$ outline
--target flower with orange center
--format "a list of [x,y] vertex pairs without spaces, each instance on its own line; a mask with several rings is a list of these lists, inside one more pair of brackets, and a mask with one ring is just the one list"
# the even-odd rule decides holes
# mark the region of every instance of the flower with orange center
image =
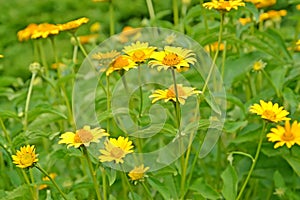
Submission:
[[275,10],[271,10],[265,13],[263,13],[259,16],[259,20],[262,21],[268,20],[279,21],[282,19],[280,18],[287,15],[287,11],[285,10],[281,10],[277,11]]
[[84,17],[71,21],[68,22],[63,24],[58,24],[59,27],[61,31],[76,31],[78,27],[79,28],[82,25],[87,23],[89,20],[88,18]]
[[276,0],[245,0],[245,2],[251,2],[258,8],[270,7],[271,6],[275,4],[276,4]]
[[46,38],[51,35],[57,35],[60,31],[60,30],[59,26],[53,24],[45,23],[41,23],[43,24],[39,24],[36,28],[37,29],[34,29],[31,35],[31,39],[44,38]]
[[122,70],[128,71],[129,69],[136,68],[137,66],[135,62],[128,56],[123,55],[119,55],[109,66],[109,67],[106,72],[106,76],[108,76],[114,71],[124,71]]
[[277,123],[277,122],[285,120],[290,120],[290,118],[285,117],[290,113],[282,108],[284,107],[279,107],[277,103],[273,104],[270,100],[268,103],[262,100],[260,100],[260,104],[255,104],[250,107],[250,112],[254,113],[261,116],[262,119],[265,119],[269,121]]
[[212,2],[209,2],[203,3],[203,7],[209,9],[209,10],[213,9],[217,10],[221,12],[228,12],[233,9],[237,10],[239,6],[245,6],[245,3],[242,2],[242,0],[212,0]]
[[[149,97],[149,98],[153,98],[152,103],[154,103],[159,100],[164,100],[164,102],[171,101],[176,102],[176,93],[174,87],[174,85],[171,85],[168,89],[164,90],[160,90],[160,89],[154,91]],[[180,104],[184,105],[185,103],[185,101],[188,97],[193,95],[196,94],[196,95],[201,93],[202,92],[195,89],[196,88],[188,87],[183,87],[182,84],[177,84],[178,100]]]
[[145,62],[148,58],[149,59],[152,53],[156,48],[156,47],[149,46],[149,45],[146,41],[145,43],[138,41],[135,43],[130,44],[132,45],[126,46],[124,47],[123,52],[129,56],[134,62],[138,64],[141,63]]
[[33,144],[32,146],[28,145],[20,148],[20,150],[17,150],[16,155],[12,155],[13,163],[16,164],[17,167],[21,168],[25,168],[32,167],[38,160],[37,156],[39,155],[37,154],[35,154],[35,147]]
[[61,140],[57,143],[60,144],[66,144],[68,145],[67,148],[74,146],[75,148],[79,148],[81,145],[88,146],[89,146],[91,142],[93,142],[98,143],[101,138],[105,136],[109,136],[109,135],[104,129],[98,128],[91,129],[90,126],[84,126],[83,128],[76,131],[76,133],[71,132],[67,132],[61,135],[60,138]]
[[180,47],[165,46],[163,51],[157,52],[153,52],[150,58],[155,59],[150,61],[149,62],[149,66],[152,67],[157,67],[158,71],[162,69],[166,70],[170,68],[174,68],[180,71],[183,69],[187,69],[196,62],[195,54],[191,51],[193,50],[184,49]]
[[129,178],[136,184],[139,181],[144,181],[144,177],[148,177],[145,174],[145,172],[149,170],[149,167],[144,167],[143,163],[142,165],[138,166],[139,167],[135,166],[128,174]]
[[275,149],[284,145],[285,145],[289,148],[290,148],[295,144],[296,144],[300,145],[300,123],[299,123],[296,121],[293,122],[291,127],[289,120],[285,121],[285,125],[284,127],[279,125],[275,128],[273,128],[270,130],[271,132],[267,134],[268,140],[268,141],[275,142],[276,142],[274,146]]
[[111,138],[104,143],[105,148],[100,150],[101,155],[99,157],[100,162],[108,162],[115,161],[115,163],[122,163],[124,162],[123,158],[128,154],[133,152],[132,147],[133,149],[132,141],[129,141],[128,138],[125,138],[121,136],[119,136],[118,139],[112,138]]

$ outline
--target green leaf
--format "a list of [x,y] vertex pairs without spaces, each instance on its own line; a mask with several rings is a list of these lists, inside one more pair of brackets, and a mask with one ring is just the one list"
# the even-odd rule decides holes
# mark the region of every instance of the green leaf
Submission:
[[6,196],[0,199],[1,200],[15,200],[20,198],[21,199],[31,199],[29,195],[30,193],[31,195],[29,188],[30,187],[26,185],[22,185],[18,187],[17,186],[14,190],[7,192],[6,191]]
[[109,184],[110,187],[116,180],[116,170],[115,170],[111,168],[110,170],[105,170],[108,172],[106,173],[108,178]]
[[244,127],[248,124],[248,121],[239,121],[235,122],[229,121],[225,121],[224,127],[224,131],[225,131],[230,133],[235,132],[240,129]]
[[222,181],[223,179],[223,184],[222,193],[225,199],[227,200],[231,200],[236,198],[237,193],[238,179],[236,171],[232,165],[228,165],[224,172],[221,175]]
[[18,119],[19,118],[17,114],[14,112],[7,110],[0,110],[0,117],[3,119],[9,118],[13,118]]
[[271,77],[269,81],[272,81],[274,85],[278,91],[282,91],[282,90],[284,83],[284,79],[286,72],[286,68],[282,67],[277,67],[277,68],[271,71],[270,73],[270,77]]
[[206,183],[205,182],[203,177],[196,179],[192,184],[189,189],[197,192],[202,195],[205,199],[212,199],[212,200],[216,199],[220,199],[221,197],[221,195],[209,185]]
[[148,182],[152,187],[152,188],[156,190],[162,195],[163,199],[171,199],[171,196],[168,190],[168,189],[165,184],[158,181],[152,178],[148,178],[148,180],[147,178]]
[[276,188],[284,188],[286,187],[285,182],[283,177],[278,170],[276,172],[275,170],[273,177],[274,183]]
[[292,155],[286,155],[282,157],[289,163],[289,164],[297,174],[299,177],[300,175],[300,158],[291,156]]
[[285,102],[289,104],[290,108],[287,110],[290,110],[292,114],[293,113],[295,112],[298,106],[298,102],[299,102],[297,97],[294,93],[292,89],[286,87],[283,91],[283,95]]

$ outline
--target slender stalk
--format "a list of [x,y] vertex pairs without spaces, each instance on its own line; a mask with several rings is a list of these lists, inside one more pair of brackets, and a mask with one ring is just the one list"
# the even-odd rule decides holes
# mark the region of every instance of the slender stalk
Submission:
[[219,32],[218,41],[218,46],[214,57],[211,65],[210,68],[208,75],[205,81],[205,83],[202,90],[202,93],[205,94],[205,91],[207,87],[209,81],[211,77],[213,71],[215,67],[217,57],[218,57],[220,46],[222,40],[222,36],[224,20],[225,13],[222,12],[221,15],[221,19]]
[[177,128],[180,129],[180,119],[181,118],[180,114],[181,116],[180,111],[180,107],[178,95],[178,90],[176,80],[175,69],[171,69],[173,80],[174,88],[176,99],[175,105],[176,107],[176,114],[177,124]]
[[245,180],[238,195],[236,199],[237,200],[241,199],[241,198],[246,187],[249,180],[254,169],[258,159],[260,152],[262,144],[264,134],[266,126],[266,122],[263,122],[263,126],[262,130],[260,134],[260,137],[258,145],[256,151],[255,156],[252,163],[251,167]]
[[115,33],[115,24],[114,15],[114,11],[113,0],[110,0],[109,4],[109,8],[110,24],[110,36],[114,35]]
[[[121,172],[123,181],[126,182],[127,185],[129,189],[132,194],[132,198],[135,199],[134,197],[133,190],[130,183],[128,178],[127,177],[124,169],[122,165],[120,163],[120,167],[122,171]],[[124,185],[123,186],[124,188]]]
[[221,71],[221,76],[223,80],[224,78],[225,66],[225,62],[227,50],[227,43],[228,42],[224,41],[224,49],[222,55]]
[[106,186],[107,188],[106,176],[106,172],[104,167],[100,167],[101,172],[102,174],[102,178],[103,192],[103,199],[106,200],[107,200],[107,190]]
[[142,181],[143,182],[141,182],[149,198],[149,199],[153,200],[153,198],[149,189],[146,184]]
[[103,199],[101,197],[100,190],[96,176],[96,173],[93,168],[92,163],[88,154],[87,149],[84,145],[83,147],[83,153],[86,158],[88,165],[93,181],[94,188],[96,192],[97,198],[99,200]]
[[264,75],[267,79],[275,91],[278,98],[281,98],[282,96],[282,94],[281,93],[275,85],[271,78],[270,77],[263,68],[262,71]]
[[27,130],[28,122],[28,113],[30,101],[33,87],[33,85],[36,75],[36,73],[32,73],[31,79],[30,81],[29,88],[27,93],[26,104],[25,102],[24,117],[24,130]]
[[78,49],[78,45],[74,45],[73,53],[72,60],[75,65],[77,62]]
[[52,37],[50,37],[50,39],[53,51],[54,61],[58,67],[59,62],[58,64],[58,61],[57,49],[56,46],[55,39],[52,35]]
[[33,190],[33,193],[35,197],[34,198],[34,199],[38,199],[37,187],[35,183],[34,177],[32,171],[31,167],[30,169],[29,167],[29,173],[30,177]]
[[53,184],[59,192],[63,198],[63,199],[68,200],[68,199],[67,197],[57,184],[51,176],[42,168],[37,164],[38,165],[35,165],[36,168],[42,172],[45,176],[49,178],[49,179]]
[[175,28],[177,26],[178,26],[179,21],[179,17],[178,4],[178,0],[172,0],[173,10],[173,20]]
[[26,183],[30,189],[30,190],[33,200],[37,200],[34,190],[34,188],[32,187],[29,179],[28,176],[24,170],[25,169],[21,169],[21,171]]
[[[111,99],[109,98],[111,97],[109,85],[110,85],[109,78],[109,76],[106,76],[106,85],[107,83],[106,87],[107,103],[107,112],[110,112]],[[107,120],[107,124],[106,128],[108,133],[110,132],[110,126],[109,121],[110,123],[109,117]]]
[[139,116],[140,119],[142,117],[143,103],[143,91],[141,77],[141,71],[140,66],[138,66],[138,70],[139,84],[140,100]]
[[153,6],[152,0],[146,0],[148,10],[151,22],[152,21],[156,20],[155,19],[155,12]]
[[44,67],[46,76],[48,76],[49,72],[48,71],[48,66],[44,50],[43,46],[42,41],[40,38],[38,42],[40,52],[40,56],[43,67]]
[[0,118],[0,126],[3,131],[3,132],[8,143],[11,149],[12,145],[12,142],[10,136],[10,135],[7,130],[1,117]]

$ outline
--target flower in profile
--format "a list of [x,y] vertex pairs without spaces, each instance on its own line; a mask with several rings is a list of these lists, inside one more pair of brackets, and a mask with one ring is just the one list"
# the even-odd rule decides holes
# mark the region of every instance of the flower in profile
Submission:
[[58,24],[59,27],[61,31],[76,31],[78,27],[79,28],[82,25],[87,23],[89,20],[88,18],[84,17],[71,21],[68,22],[63,24]]
[[28,145],[20,148],[20,150],[17,150],[16,155],[12,155],[13,163],[16,164],[17,167],[21,168],[25,168],[32,167],[38,160],[37,156],[39,155],[37,154],[35,154],[35,147],[33,144],[32,146]]
[[19,31],[18,30],[18,34],[17,32],[18,39],[20,42],[29,40],[30,38],[31,40],[31,37],[34,31],[37,29],[38,25],[36,24],[29,24],[26,28]]
[[106,72],[106,76],[108,76],[114,71],[121,71],[121,72],[125,70],[126,71],[130,70],[128,69],[136,68],[137,66],[135,62],[128,56],[122,55],[120,55],[110,64]]
[[107,68],[112,62],[114,60],[120,55],[120,52],[119,52],[115,50],[111,50],[113,51],[102,53],[103,52],[98,52],[92,55],[92,59],[97,60],[100,68],[100,72],[102,72],[106,70]]
[[[41,190],[48,188],[48,184],[41,184],[38,189]],[[55,173],[50,173],[49,176],[53,179],[58,175]],[[50,179],[46,176],[41,179],[44,181],[50,181]]]
[[203,7],[204,7],[210,10],[213,9],[217,10],[221,12],[228,12],[232,10],[233,9],[237,10],[239,6],[245,6],[245,3],[240,0],[212,0],[212,2],[209,2],[203,3]]
[[93,142],[98,143],[101,138],[105,136],[109,136],[109,135],[104,129],[98,128],[91,129],[90,126],[84,126],[82,129],[76,130],[76,133],[71,132],[67,132],[61,135],[60,138],[61,140],[57,143],[60,144],[66,144],[68,145],[67,148],[74,146],[75,148],[79,148],[81,145],[88,146],[89,146],[91,142]]
[[211,52],[209,51],[213,52],[217,51],[218,47],[219,49],[219,51],[223,51],[225,47],[224,43],[220,43],[220,44],[219,46],[217,41],[213,43],[205,46],[204,48],[207,52]]
[[32,34],[31,35],[31,39],[46,38],[51,35],[57,35],[60,31],[60,30],[59,26],[55,25],[56,24],[43,23],[41,24],[40,24],[35,28],[37,29],[34,29]]
[[122,163],[124,162],[123,158],[128,154],[133,152],[132,147],[133,149],[132,141],[129,141],[128,138],[125,138],[121,136],[120,136],[117,138],[119,139],[111,138],[104,143],[105,148],[100,150],[101,155],[99,157],[100,162],[109,162],[114,161],[117,163]]
[[299,123],[296,121],[293,122],[291,126],[289,120],[287,120],[285,121],[285,125],[284,127],[279,125],[275,128],[271,128],[271,132],[267,134],[268,140],[268,141],[275,142],[274,149],[275,147],[275,149],[284,145],[285,145],[289,148],[290,148],[295,144],[296,144],[300,145],[300,123]]
[[150,67],[157,67],[158,71],[162,69],[166,70],[170,68],[174,68],[180,71],[183,69],[188,69],[191,63],[193,65],[196,61],[195,54],[190,50],[179,47],[165,46],[163,51],[157,52],[153,52],[150,58],[155,59],[150,61],[149,62]]
[[[159,89],[154,91],[149,97],[149,98],[153,98],[152,103],[154,103],[159,100],[164,100],[164,102],[171,101],[176,102],[176,93],[174,87],[174,85],[171,85],[168,89],[164,90]],[[178,100],[180,104],[184,105],[187,98],[195,94],[197,94],[196,95],[201,93],[202,92],[195,89],[196,88],[188,87],[183,87],[182,84],[176,84],[178,95]]]
[[144,178],[148,176],[144,174],[146,173],[145,172],[149,170],[149,167],[144,167],[144,164],[143,164],[139,166],[135,166],[134,169],[131,170],[128,174],[129,177],[131,181],[133,181],[136,185],[138,181],[144,181]]
[[274,10],[270,10],[270,11],[263,13],[259,16],[259,20],[261,21],[270,20],[276,21],[280,21],[282,17],[287,15],[287,11],[285,10],[280,10],[278,11]]
[[253,20],[249,17],[245,18],[239,18],[239,21],[243,26],[251,22]]
[[245,2],[251,2],[258,8],[262,8],[269,7],[275,4],[276,4],[276,0],[245,0]]
[[260,71],[264,69],[266,65],[266,63],[261,60],[257,61],[253,64],[252,70],[253,68],[253,71]]
[[146,61],[146,60],[150,58],[150,56],[152,53],[156,48],[157,47],[148,46],[150,45],[146,42],[142,42],[138,41],[135,43],[130,44],[132,45],[126,46],[124,47],[123,52],[129,56],[130,56],[131,60],[132,60],[136,63],[142,63]]
[[276,102],[273,106],[273,104],[270,100],[268,103],[262,100],[260,100],[260,104],[255,104],[250,107],[250,112],[254,113],[261,116],[261,118],[265,119],[269,121],[277,123],[277,122],[285,120],[290,120],[290,118],[285,117],[290,113],[282,108],[284,107],[279,107],[279,106]]

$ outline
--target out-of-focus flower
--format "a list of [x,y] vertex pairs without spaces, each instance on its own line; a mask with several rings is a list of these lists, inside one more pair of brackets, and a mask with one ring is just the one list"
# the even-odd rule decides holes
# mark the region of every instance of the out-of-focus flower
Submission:
[[97,33],[101,30],[101,26],[100,22],[97,22],[93,23],[90,27],[90,32],[93,33]]
[[66,67],[66,64],[62,63],[63,62],[59,62],[57,63],[53,63],[51,66],[51,68],[55,70],[60,68],[61,69]]
[[99,34],[88,34],[90,35],[86,35],[78,36],[79,40],[81,44],[96,43],[97,39],[99,38]]
[[294,51],[300,52],[300,41],[299,39],[296,43],[296,45],[294,49]]
[[282,17],[287,15],[287,11],[285,10],[281,10],[277,11],[275,10],[271,10],[267,12],[261,14],[259,18],[260,21],[271,20],[276,21],[280,21]]
[[31,37],[34,31],[37,29],[38,25],[33,23],[34,24],[29,24],[26,28],[19,31],[18,30],[17,37],[18,35],[18,40],[22,42],[23,41],[25,41],[31,39]]
[[112,138],[111,138],[104,143],[105,147],[104,149],[100,149],[101,156],[100,154],[99,158],[100,162],[108,162],[115,161],[115,163],[122,163],[124,162],[123,158],[128,154],[133,152],[132,147],[133,149],[132,141],[129,141],[128,138],[125,138],[121,136],[118,137],[118,139]]
[[20,150],[17,150],[16,155],[12,155],[13,163],[16,164],[17,167],[22,168],[26,168],[31,167],[38,161],[37,154],[35,154],[35,147],[33,144],[32,146],[28,145],[20,148]]
[[131,38],[132,41],[136,41],[137,40],[141,37],[141,33],[139,28],[134,28],[130,26],[125,26],[122,30],[122,31],[118,36],[118,38],[119,42],[124,43],[128,42]]
[[252,70],[253,69],[255,71],[260,71],[264,69],[266,65],[266,63],[261,60],[257,61],[253,64]]
[[46,23],[41,23],[43,24],[30,24],[24,29],[19,31],[17,34],[19,41],[25,41],[31,39],[46,38],[51,35],[55,35],[59,34],[60,29],[58,25]]
[[[38,189],[41,190],[48,188],[48,185],[46,184],[41,184]],[[58,175],[55,173],[50,173],[49,176],[53,179]],[[50,181],[50,179],[46,176],[41,179],[44,181]]]
[[[204,48],[207,52],[211,52],[209,51],[213,52],[217,51],[218,47],[218,42],[215,42],[211,44],[205,46]],[[224,43],[220,43],[219,47],[219,51],[223,51],[225,47]]]
[[109,67],[106,72],[106,76],[108,76],[114,71],[124,71],[122,70],[128,71],[129,69],[136,68],[137,66],[135,62],[128,56],[123,55],[119,55],[109,66]]
[[129,56],[135,63],[142,63],[149,59],[152,53],[156,48],[157,47],[148,46],[150,45],[146,42],[142,42],[138,41],[135,43],[130,44],[132,45],[126,46],[124,47],[123,52]]
[[251,22],[253,20],[249,17],[245,18],[239,18],[239,21],[243,26]]
[[144,167],[143,163],[142,165],[138,166],[135,166],[134,169],[131,170],[128,174],[129,177],[131,181],[133,181],[136,185],[138,181],[144,181],[144,178],[148,176],[144,174],[146,173],[145,172],[149,170],[149,167]]
[[[176,102],[176,92],[173,84],[168,89],[164,90],[159,89],[154,91],[149,97],[149,98],[153,98],[152,103],[154,103],[159,100],[164,100],[164,102],[171,101]],[[195,94],[201,94],[201,91],[196,90],[195,88],[189,87],[183,87],[182,84],[176,84],[178,95],[178,100],[180,104],[184,105],[187,98]]]
[[275,149],[284,145],[285,145],[289,148],[290,148],[295,144],[296,144],[300,145],[300,123],[299,123],[296,121],[294,121],[291,127],[289,120],[285,121],[285,125],[284,127],[279,125],[275,128],[271,128],[271,132],[267,134],[268,140],[268,141],[275,142],[276,142],[274,146]]
[[173,33],[172,33],[167,36],[166,37],[164,41],[167,45],[170,45],[174,43],[176,39],[176,35]]
[[0,53],[0,58],[4,58],[5,57],[1,54]]
[[96,53],[92,55],[92,59],[97,60],[100,68],[100,72],[104,72],[103,71],[107,70],[108,67],[112,62],[114,60],[120,55],[120,52],[115,51],[117,50],[111,50],[113,51],[103,53],[101,52]]
[[217,10],[221,12],[228,12],[232,10],[233,9],[237,10],[239,6],[245,6],[245,3],[240,0],[213,0],[210,2],[203,3],[203,7],[204,7],[210,10],[213,9]]
[[61,31],[76,31],[81,25],[86,24],[89,20],[88,18],[84,17],[74,20],[68,22],[63,24],[58,24],[59,27]]
[[300,10],[300,4],[297,4],[296,7],[297,10]]
[[269,7],[275,4],[276,4],[276,0],[245,0],[245,2],[251,2],[258,8],[262,8]]

